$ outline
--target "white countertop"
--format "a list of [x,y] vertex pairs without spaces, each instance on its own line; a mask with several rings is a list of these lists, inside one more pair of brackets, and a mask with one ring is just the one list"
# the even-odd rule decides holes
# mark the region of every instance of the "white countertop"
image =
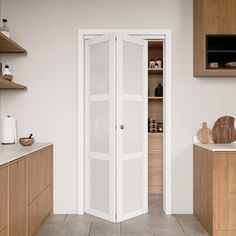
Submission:
[[34,152],[41,149],[49,146],[53,144],[51,143],[35,143],[31,146],[23,146],[19,144],[5,145],[0,145],[0,165],[2,165],[15,160],[22,157]]
[[208,144],[197,143],[193,143],[198,146],[214,152],[236,152],[236,143],[226,144],[216,144],[212,143]]

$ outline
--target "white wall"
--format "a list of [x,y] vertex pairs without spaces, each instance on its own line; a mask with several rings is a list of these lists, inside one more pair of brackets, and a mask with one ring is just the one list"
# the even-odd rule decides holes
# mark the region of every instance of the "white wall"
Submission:
[[52,141],[55,145],[54,187],[55,213],[76,213],[76,139],[76,115],[77,93],[76,89],[77,83],[77,29],[82,28],[141,28],[172,29],[172,34],[173,110],[173,140],[173,213],[192,213],[193,194],[192,147],[192,136],[200,127],[202,121],[207,121],[211,124],[220,116],[226,114],[236,116],[236,101],[235,96],[236,82],[235,78],[193,78],[193,25],[192,0],[77,0],[43,0],[39,1],[33,0],[2,0],[1,15],[9,20],[9,26],[12,33],[12,37],[28,50],[28,56],[16,55],[5,55],[3,61],[10,65],[17,81],[28,86],[28,92],[1,92],[1,117],[8,114],[15,116],[18,121],[19,136],[23,136],[33,132],[38,141]]

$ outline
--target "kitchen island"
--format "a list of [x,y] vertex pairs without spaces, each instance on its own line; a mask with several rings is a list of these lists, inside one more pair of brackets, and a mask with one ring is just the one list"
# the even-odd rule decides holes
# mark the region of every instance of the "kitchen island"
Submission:
[[211,236],[236,236],[236,143],[232,144],[194,144],[194,213],[196,217],[205,228]]
[[26,148],[18,144],[14,145],[0,145],[0,236],[17,235],[21,236],[30,235],[34,235],[37,230],[46,217],[53,212],[53,145],[49,143],[36,143]]

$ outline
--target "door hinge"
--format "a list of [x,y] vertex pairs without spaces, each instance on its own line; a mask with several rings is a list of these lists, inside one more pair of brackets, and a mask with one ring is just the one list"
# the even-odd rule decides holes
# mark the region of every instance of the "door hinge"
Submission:
[[115,41],[117,41],[117,36],[115,36]]

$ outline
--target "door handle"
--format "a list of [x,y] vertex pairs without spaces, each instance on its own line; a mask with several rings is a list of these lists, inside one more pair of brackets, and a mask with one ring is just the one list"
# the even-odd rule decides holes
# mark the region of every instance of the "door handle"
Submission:
[[120,125],[120,129],[124,129],[124,125]]

